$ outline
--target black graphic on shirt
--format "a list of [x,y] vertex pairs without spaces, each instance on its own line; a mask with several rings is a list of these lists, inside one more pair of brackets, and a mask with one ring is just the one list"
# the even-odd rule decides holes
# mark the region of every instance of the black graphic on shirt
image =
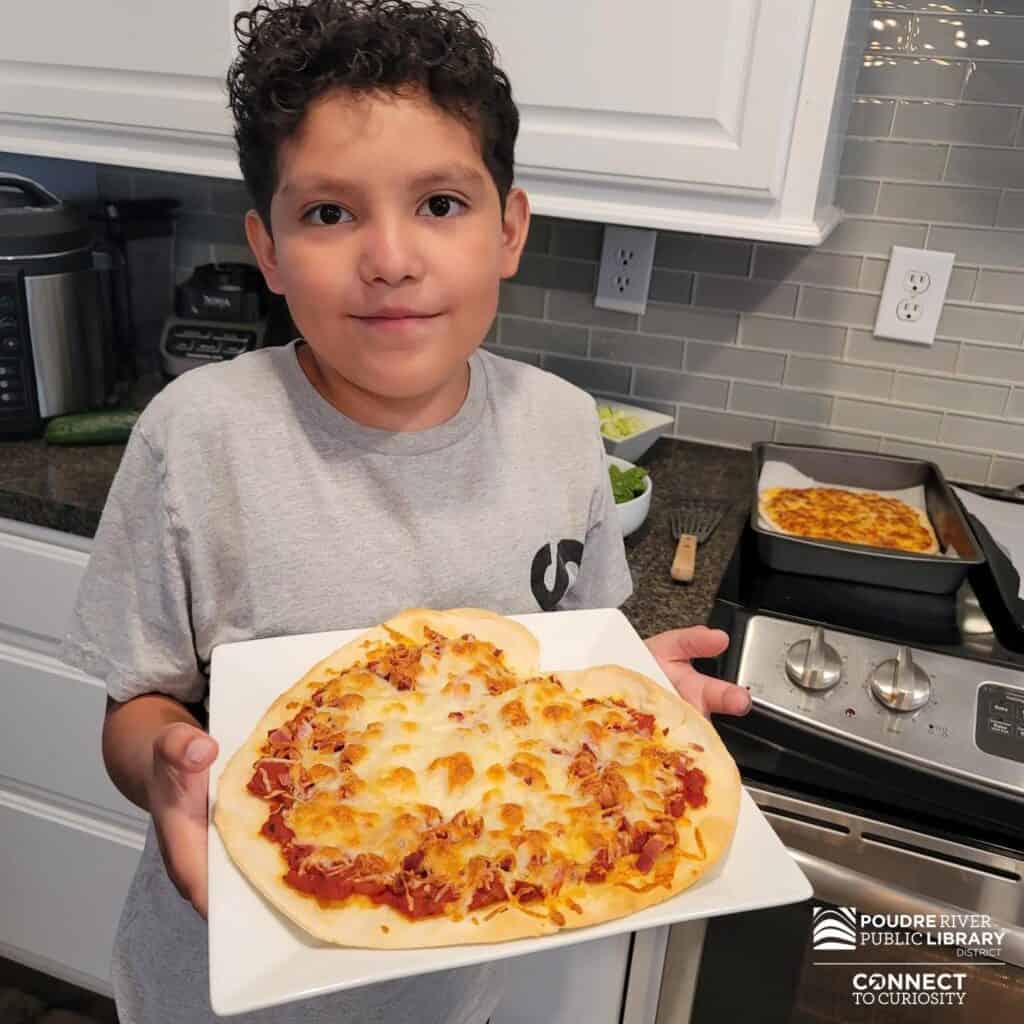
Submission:
[[564,596],[570,585],[570,575],[567,565],[574,564],[579,569],[582,559],[583,543],[574,539],[563,539],[557,543],[553,584],[549,590],[545,579],[552,564],[552,543],[545,544],[537,551],[531,564],[531,590],[542,611],[551,611],[555,609]]

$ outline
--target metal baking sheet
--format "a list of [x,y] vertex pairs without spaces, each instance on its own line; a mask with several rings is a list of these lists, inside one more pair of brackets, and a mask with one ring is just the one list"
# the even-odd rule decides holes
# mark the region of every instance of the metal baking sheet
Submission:
[[[939,467],[932,462],[845,449],[760,442],[751,448],[755,499],[751,508],[750,525],[757,538],[759,555],[767,565],[778,570],[938,594],[954,592],[971,569],[985,562],[979,545]],[[870,489],[881,493],[923,487],[926,509],[942,551],[936,555],[906,552],[836,541],[792,537],[763,527],[759,521],[757,494],[762,468],[766,461],[784,462],[824,485]]]

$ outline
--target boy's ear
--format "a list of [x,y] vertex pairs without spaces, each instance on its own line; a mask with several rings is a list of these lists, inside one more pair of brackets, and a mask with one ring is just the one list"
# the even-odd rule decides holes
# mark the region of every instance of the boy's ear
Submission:
[[250,247],[262,272],[267,285],[271,292],[280,295],[284,293],[278,270],[275,244],[260,215],[256,210],[252,209],[245,214],[245,230]]
[[509,278],[517,274],[521,254],[527,238],[530,224],[530,212],[529,203],[526,193],[521,189],[512,187],[506,197],[502,228],[503,244],[502,242],[501,278]]

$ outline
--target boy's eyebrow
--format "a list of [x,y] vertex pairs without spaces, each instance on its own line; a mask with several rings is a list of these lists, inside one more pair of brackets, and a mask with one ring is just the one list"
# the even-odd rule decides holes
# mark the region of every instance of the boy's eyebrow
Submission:
[[[448,167],[434,169],[418,175],[409,182],[410,188],[416,191],[444,185],[463,185],[469,187],[485,183],[486,179],[482,172],[470,166],[453,165]],[[357,183],[347,181],[342,178],[329,175],[319,175],[308,178],[299,178],[285,183],[280,190],[282,195],[295,192],[338,191],[344,192],[361,191],[363,187]]]

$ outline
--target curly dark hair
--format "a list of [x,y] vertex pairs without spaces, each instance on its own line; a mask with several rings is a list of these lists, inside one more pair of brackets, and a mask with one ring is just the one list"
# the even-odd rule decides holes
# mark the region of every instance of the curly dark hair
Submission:
[[311,102],[335,87],[366,92],[381,90],[396,91],[409,84],[423,88],[438,106],[471,126],[479,134],[482,156],[504,204],[513,179],[514,155],[519,119],[507,76],[495,63],[495,51],[480,27],[462,8],[434,0],[414,3],[403,0],[274,0],[238,14],[233,21],[240,52],[228,71],[227,83],[241,171],[256,208],[269,232],[271,200],[278,183],[277,157],[281,144],[297,131]]

